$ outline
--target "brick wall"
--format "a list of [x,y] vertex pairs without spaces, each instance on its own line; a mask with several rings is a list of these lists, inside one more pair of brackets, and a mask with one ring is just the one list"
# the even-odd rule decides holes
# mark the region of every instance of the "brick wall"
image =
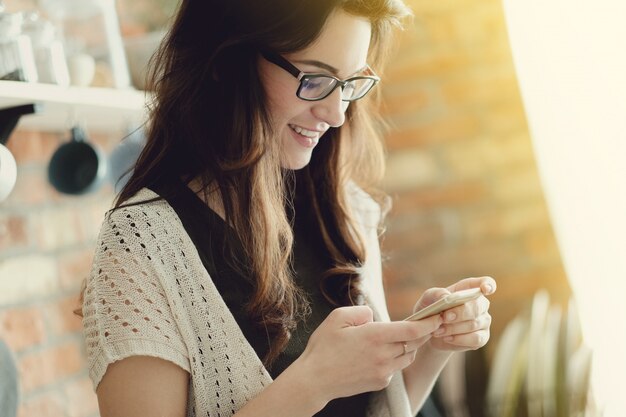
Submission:
[[[56,192],[47,182],[47,165],[55,149],[69,138],[69,132],[61,135],[17,130],[7,144],[18,164],[18,179],[12,194],[0,205],[0,336],[14,353],[20,375],[21,404],[18,416],[23,417],[86,417],[98,415],[97,401],[87,374],[81,331],[81,320],[71,312],[78,306],[78,295],[82,281],[89,273],[95,241],[104,213],[112,201],[112,186],[106,185],[96,193],[81,197],[67,197]],[[120,135],[107,137],[90,134],[90,140],[107,153]]]
[[489,275],[498,279],[499,291],[492,299],[493,337],[488,349],[492,351],[504,325],[525,306],[538,288],[547,288],[556,302],[563,302],[570,292],[552,231],[535,164],[531,142],[513,67],[501,4],[495,0],[450,0],[424,1],[410,0],[416,17],[412,26],[402,34],[385,75],[383,87],[386,120],[393,125],[387,137],[389,164],[385,187],[395,198],[395,206],[389,217],[387,235],[383,246],[389,259],[385,266],[390,314],[397,319],[407,316],[421,291],[430,286],[445,286],[463,277]]

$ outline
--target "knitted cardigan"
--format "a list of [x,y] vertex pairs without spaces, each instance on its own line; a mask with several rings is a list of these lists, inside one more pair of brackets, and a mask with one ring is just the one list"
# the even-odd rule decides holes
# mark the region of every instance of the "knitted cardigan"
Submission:
[[[90,275],[86,285],[83,309],[83,324],[89,371],[95,390],[105,373],[108,365],[124,358],[137,355],[157,357],[173,362],[191,374],[186,416],[231,416],[272,382],[272,378],[247,340],[221,297],[175,211],[166,201],[162,200],[118,209],[107,215],[102,225]],[[367,260],[362,267],[363,287],[366,302],[373,310],[376,321],[389,321],[382,284],[380,252],[377,231],[380,214],[379,206],[362,190],[352,187],[348,193],[359,233],[366,242]],[[411,417],[410,407],[401,372],[396,372],[387,388],[372,394],[367,417]],[[127,202],[145,201],[158,196],[150,190],[145,188]]]

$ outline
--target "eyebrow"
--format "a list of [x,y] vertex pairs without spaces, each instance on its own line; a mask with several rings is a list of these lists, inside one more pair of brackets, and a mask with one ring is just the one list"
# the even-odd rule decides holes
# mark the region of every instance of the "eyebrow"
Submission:
[[[296,60],[292,62],[308,65],[315,66],[319,68],[324,69],[330,72],[335,76],[338,77],[339,70],[336,68],[326,63],[320,61],[314,60]],[[364,67],[356,71],[352,75],[348,76],[351,77],[367,69],[367,63]]]

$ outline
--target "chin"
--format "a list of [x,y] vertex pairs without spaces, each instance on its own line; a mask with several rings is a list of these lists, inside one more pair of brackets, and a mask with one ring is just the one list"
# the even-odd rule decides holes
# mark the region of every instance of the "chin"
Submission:
[[288,156],[284,157],[281,164],[284,169],[295,170],[299,170],[304,168],[310,163],[311,157],[310,152],[308,155],[296,156]]

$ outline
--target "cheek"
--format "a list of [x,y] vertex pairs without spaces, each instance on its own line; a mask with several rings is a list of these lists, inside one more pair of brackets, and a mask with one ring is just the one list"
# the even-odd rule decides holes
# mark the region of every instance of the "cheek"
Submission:
[[268,109],[273,121],[278,125],[284,124],[294,120],[293,119],[307,112],[310,106],[304,101],[297,97],[293,88],[286,88],[283,86],[277,86],[272,92],[268,91]]
[[295,80],[285,79],[284,75],[272,68],[262,64],[260,74],[264,89],[266,93],[268,110],[273,121],[280,123],[291,118],[300,107],[301,105],[296,95],[297,83],[292,82]]

